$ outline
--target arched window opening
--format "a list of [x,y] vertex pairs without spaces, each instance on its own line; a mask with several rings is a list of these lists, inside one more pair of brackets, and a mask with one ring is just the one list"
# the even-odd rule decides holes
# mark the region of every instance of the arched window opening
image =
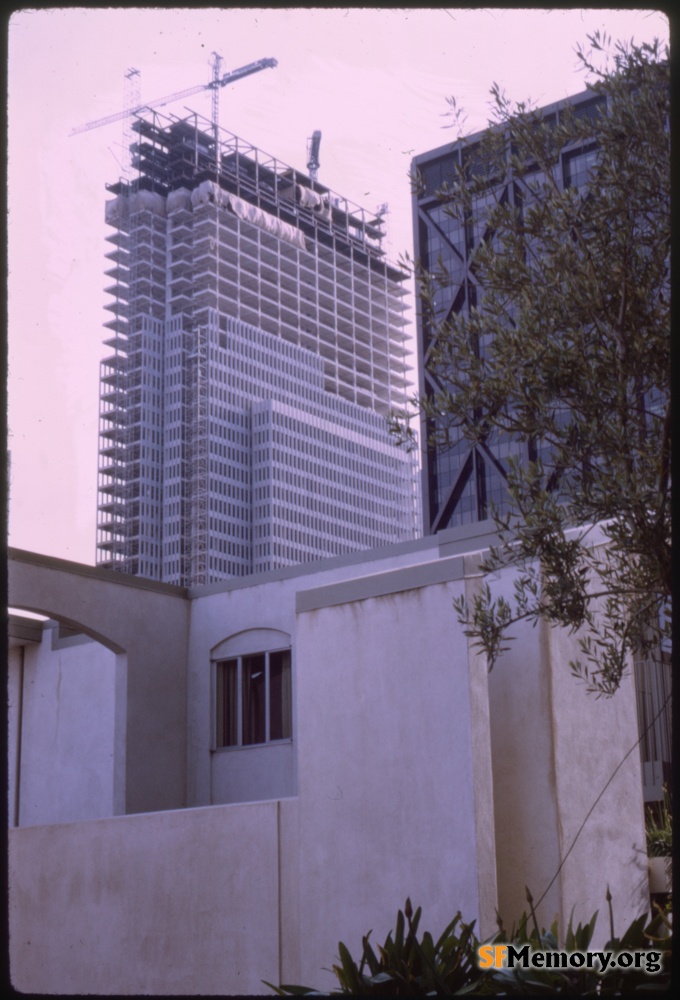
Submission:
[[290,648],[244,655],[217,662],[216,667],[216,747],[231,747],[257,745],[292,738],[291,655]]
[[215,749],[259,746],[291,740],[293,733],[292,704],[292,660],[289,635],[278,630],[265,628],[244,631],[225,640],[212,650],[214,669],[214,744]]

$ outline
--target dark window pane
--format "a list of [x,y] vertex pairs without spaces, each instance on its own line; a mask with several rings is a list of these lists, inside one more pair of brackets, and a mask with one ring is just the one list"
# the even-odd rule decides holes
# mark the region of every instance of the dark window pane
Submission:
[[290,650],[269,653],[270,685],[270,740],[290,738],[292,734],[291,662]]
[[266,699],[265,668],[265,658],[264,654],[243,657],[242,664],[243,704],[243,717],[242,721],[243,731],[242,745],[264,743],[266,739],[265,722]]
[[237,660],[234,659],[217,664],[217,689],[216,696],[217,709],[216,732],[216,746],[234,746],[238,744],[238,715]]
[[592,145],[581,150],[576,151],[564,157],[564,185],[579,188],[585,187],[590,179],[590,175],[597,163],[597,148]]

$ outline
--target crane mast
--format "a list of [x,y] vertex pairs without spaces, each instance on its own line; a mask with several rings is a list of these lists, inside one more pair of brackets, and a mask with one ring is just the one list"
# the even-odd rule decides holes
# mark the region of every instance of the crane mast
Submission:
[[215,143],[218,144],[219,130],[219,96],[221,84],[219,74],[222,58],[219,53],[213,51],[213,79],[211,83],[212,95],[212,121]]

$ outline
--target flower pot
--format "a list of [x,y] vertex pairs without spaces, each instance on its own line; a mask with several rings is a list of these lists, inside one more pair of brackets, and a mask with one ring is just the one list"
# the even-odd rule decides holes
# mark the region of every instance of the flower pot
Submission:
[[649,887],[650,894],[665,893],[671,892],[672,888],[672,856],[648,857]]

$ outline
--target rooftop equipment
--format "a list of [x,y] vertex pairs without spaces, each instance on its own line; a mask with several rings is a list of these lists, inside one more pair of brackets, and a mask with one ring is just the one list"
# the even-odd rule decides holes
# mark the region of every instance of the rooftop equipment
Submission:
[[307,154],[308,158],[307,166],[310,178],[313,182],[317,182],[318,170],[320,165],[319,156],[319,151],[322,134],[320,130],[315,130],[308,142]]

